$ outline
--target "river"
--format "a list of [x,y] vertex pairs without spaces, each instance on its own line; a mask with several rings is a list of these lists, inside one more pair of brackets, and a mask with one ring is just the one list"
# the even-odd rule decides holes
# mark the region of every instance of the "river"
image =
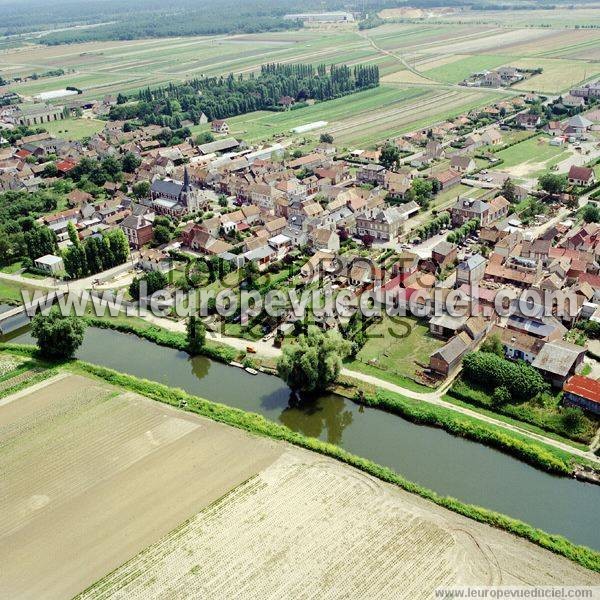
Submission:
[[[449,434],[440,429],[413,424],[397,416],[375,409],[361,406],[335,395],[326,395],[301,408],[290,406],[290,390],[279,378],[263,374],[253,376],[242,370],[200,357],[190,358],[186,353],[159,346],[135,336],[89,327],[83,344],[77,353],[78,358],[123,372],[178,387],[207,399],[261,414],[267,418],[300,432],[338,445],[353,453],[389,467],[409,479],[444,495],[450,495],[465,502],[483,506],[522,520],[548,532],[561,534],[574,542],[600,550],[600,529],[598,521],[600,502],[600,487],[574,480],[550,475],[496,450]],[[10,336],[14,342],[34,343],[28,332]]]

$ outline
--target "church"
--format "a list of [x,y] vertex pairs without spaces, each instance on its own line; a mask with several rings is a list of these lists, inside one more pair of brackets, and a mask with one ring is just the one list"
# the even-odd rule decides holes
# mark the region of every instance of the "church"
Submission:
[[184,168],[184,182],[168,179],[157,179],[152,182],[151,187],[151,195],[152,205],[156,214],[177,217],[197,212],[202,208],[206,201],[201,196],[198,190],[194,189],[190,182],[187,168]]

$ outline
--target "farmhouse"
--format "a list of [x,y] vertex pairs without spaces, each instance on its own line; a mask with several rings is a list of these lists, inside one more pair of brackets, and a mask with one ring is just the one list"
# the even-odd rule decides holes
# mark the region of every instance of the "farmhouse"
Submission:
[[586,351],[585,347],[579,346],[559,339],[555,341],[546,343],[540,351],[531,365],[536,368],[557,388],[562,388],[566,380],[575,373],[582,363]]
[[568,180],[570,184],[580,186],[588,186],[594,183],[595,179],[594,170],[588,167],[582,167],[573,165],[570,169],[568,175]]
[[225,120],[216,119],[211,122],[211,128],[212,132],[220,134],[229,134],[229,126]]

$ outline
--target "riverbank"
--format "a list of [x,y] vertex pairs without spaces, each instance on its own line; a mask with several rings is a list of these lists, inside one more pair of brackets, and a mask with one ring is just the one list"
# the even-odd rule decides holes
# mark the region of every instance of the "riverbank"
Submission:
[[390,483],[462,515],[521,537],[541,547],[568,558],[593,571],[600,572],[600,553],[582,546],[578,546],[561,536],[549,534],[520,521],[483,508],[463,503],[453,498],[441,496],[424,487],[409,481],[388,468],[350,453],[337,446],[304,435],[272,422],[257,414],[253,414],[194,396],[183,391],[154,382],[123,374],[116,371],[81,361],[66,362],[67,368],[75,372],[79,371],[99,378],[109,383],[140,394],[151,399],[177,407],[184,406],[186,410],[258,435],[286,441],[295,445],[336,459],[361,470],[383,481]]
[[[337,392],[358,403],[379,408],[417,423],[438,427],[450,433],[494,448],[516,457],[535,467],[557,475],[570,477],[581,471],[582,465],[597,470],[599,465],[576,454],[577,448],[570,453],[566,445],[569,440],[562,440],[553,446],[550,438],[547,443],[528,436],[526,431],[517,431],[488,422],[466,414],[459,414],[449,408],[410,397],[410,390],[403,395],[387,390],[382,395],[372,386],[363,384],[357,379],[342,378],[346,385],[337,387]],[[129,319],[103,319],[89,316],[84,319],[91,326],[132,334],[157,344],[183,351],[187,350],[186,334],[164,329],[155,325],[135,324]],[[227,363],[240,359],[240,352],[222,343],[207,339],[202,354],[212,359]],[[261,360],[253,355],[251,360],[254,366],[266,365],[270,370],[275,366],[272,360]],[[385,390],[385,381],[380,384]]]

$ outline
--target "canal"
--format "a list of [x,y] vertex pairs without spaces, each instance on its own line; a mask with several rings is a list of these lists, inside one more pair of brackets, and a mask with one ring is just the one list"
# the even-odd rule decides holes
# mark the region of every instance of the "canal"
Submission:
[[[88,327],[84,342],[77,354],[78,358],[134,375],[178,387],[207,399],[261,414],[296,431],[336,444],[353,453],[389,467],[409,479],[442,494],[504,513],[551,533],[561,534],[574,542],[600,550],[600,529],[598,521],[600,502],[600,487],[570,479],[552,476],[491,448],[449,434],[439,429],[413,424],[397,416],[375,409],[361,406],[335,395],[326,395],[301,408],[290,406],[290,390],[279,378],[263,374],[253,376],[242,370],[200,357],[191,358],[184,352],[162,347],[128,334]],[[34,343],[28,332],[11,336],[13,342]]]

